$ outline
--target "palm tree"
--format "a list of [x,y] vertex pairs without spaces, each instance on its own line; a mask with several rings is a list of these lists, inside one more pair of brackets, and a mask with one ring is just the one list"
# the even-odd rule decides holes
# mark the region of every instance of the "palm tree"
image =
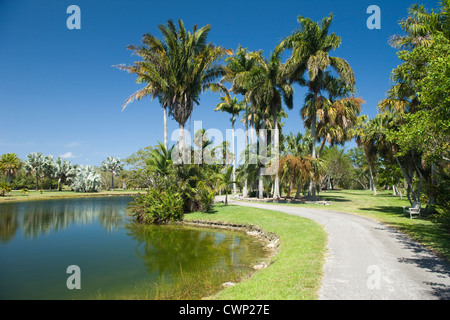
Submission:
[[172,171],[172,151],[174,146],[168,149],[167,150],[163,144],[159,143],[157,148],[153,149],[150,153],[150,157],[148,159],[146,163],[148,169],[150,173],[155,173],[164,178],[167,178]]
[[119,175],[122,170],[123,170],[124,166],[124,165],[121,160],[121,159],[114,157],[110,156],[105,160],[101,163],[101,170],[104,171],[110,171],[111,173],[111,190],[115,189],[114,188],[114,175]]
[[450,39],[450,0],[440,0],[440,10],[438,11],[431,10],[428,12],[423,5],[413,4],[408,10],[408,17],[400,21],[400,26],[406,34],[404,35],[395,35],[388,41],[393,47],[401,49],[413,49],[420,46],[430,46],[433,40],[432,39],[433,34],[437,32],[443,32],[446,37]]
[[55,168],[55,174],[58,179],[58,191],[62,191],[62,185],[66,180],[67,179],[72,168],[71,162],[67,160],[63,160],[59,157],[55,160],[54,164]]
[[36,181],[36,191],[40,190],[39,189],[39,179],[40,175],[44,172],[45,160],[45,159],[42,153],[35,153],[35,152],[27,155],[27,159],[25,162],[25,168],[29,174],[30,173],[31,173],[35,175]]
[[[283,75],[291,81],[307,87],[315,103],[303,107],[312,109],[308,111],[311,116],[310,128],[313,140],[311,151],[312,157],[316,158],[315,144],[317,140],[317,123],[316,110],[320,105],[323,97],[322,92],[325,88],[325,74],[330,68],[334,70],[343,83],[347,85],[354,84],[355,80],[353,71],[348,62],[342,58],[329,56],[329,52],[338,48],[341,43],[341,38],[334,33],[329,34],[329,30],[333,16],[331,13],[328,17],[323,18],[321,22],[317,23],[308,18],[300,16],[298,18],[300,28],[291,35],[287,37],[277,46],[277,50],[282,51],[286,49],[292,49],[292,54],[287,60],[283,69]],[[314,181],[311,179],[310,191],[313,198],[315,198],[315,190]],[[303,75],[308,74],[307,80]]]
[[[346,85],[338,79],[329,77],[326,89],[328,93],[328,97],[322,97],[322,103],[316,108],[318,121],[317,128],[317,135],[322,141],[317,154],[318,159],[326,141],[332,146],[336,144],[342,145],[354,137],[352,128],[357,124],[362,105],[366,102],[363,99],[354,97],[353,94],[355,91],[354,86]],[[306,97],[312,98],[311,93]]]
[[7,177],[7,183],[10,184],[12,176],[14,176],[17,171],[19,171],[22,166],[22,162],[15,153],[6,153],[1,156],[0,161],[0,171],[4,173]]
[[52,190],[52,179],[55,173],[56,167],[55,169],[55,164],[52,155],[48,155],[44,157],[44,165],[43,172],[44,176],[48,177],[50,182],[50,190]]
[[310,131],[303,134],[299,132],[295,135],[291,133],[285,137],[285,143],[283,155],[280,161],[280,171],[290,176],[289,183],[289,190],[291,190],[296,178],[298,180],[295,197],[293,198],[299,198],[302,187],[302,185],[310,175],[313,168],[313,162],[309,154],[308,149],[310,148],[311,140]]
[[[234,157],[235,153],[234,136],[234,126],[236,121],[236,117],[239,116],[239,113],[244,110],[244,105],[243,100],[239,102],[236,96],[230,99],[230,98],[226,96],[221,98],[221,102],[216,106],[215,111],[227,112],[232,116],[230,120],[232,127],[232,135],[231,146],[233,157],[233,162],[232,166],[233,170],[232,175],[232,179],[235,180],[235,161]],[[233,187],[233,192],[235,193],[237,192],[236,188],[236,184],[234,182]]]
[[227,166],[223,169],[223,173],[216,173],[212,175],[211,180],[216,181],[216,188],[220,190],[220,189],[224,189],[225,191],[225,206],[229,205],[228,204],[228,186],[235,183],[237,181],[234,181],[232,177],[233,171],[233,167],[231,166]]
[[146,83],[144,88],[131,95],[125,102],[122,107],[122,111],[126,108],[128,104],[135,100],[140,100],[147,96],[151,96],[152,100],[157,97],[163,109],[164,131],[164,145],[167,149],[167,109],[170,103],[170,96],[168,83],[170,70],[169,69],[167,51],[163,42],[150,34],[144,34],[142,40],[143,46],[139,46],[129,45],[127,48],[144,60],[138,61],[129,67],[123,64],[113,66],[137,76],[136,83]]
[[[243,86],[242,80],[246,73],[256,66],[256,60],[251,58],[247,49],[240,45],[236,51],[232,56],[225,58],[225,67],[226,73],[220,82],[230,82],[232,85],[230,91],[236,94],[245,95],[247,91]],[[250,143],[253,143],[253,136],[252,127],[254,124],[254,111],[249,102],[244,100],[245,112],[242,120],[245,126],[245,154],[244,161],[248,161],[249,155],[249,123],[250,125]],[[242,192],[244,197],[247,197],[248,193],[248,180],[246,175],[244,178],[244,183]]]
[[[262,112],[273,118],[273,127],[275,135],[272,137],[274,142],[273,152],[277,153],[275,157],[277,159],[279,151],[279,131],[278,116],[282,108],[283,101],[290,110],[293,106],[293,89],[286,77],[283,77],[281,73],[283,67],[279,51],[274,51],[268,60],[264,59],[261,52],[251,53],[250,56],[257,62],[256,66],[245,74],[243,81],[244,87],[247,91],[245,96],[247,101],[252,101]],[[274,202],[280,198],[279,186],[278,163],[279,162],[275,161],[275,176],[273,196]]]
[[169,20],[167,25],[160,25],[159,28],[164,38],[163,42],[164,46],[165,62],[168,71],[166,75],[162,75],[166,81],[167,85],[167,89],[164,94],[168,101],[169,113],[179,124],[179,143],[178,148],[182,161],[184,161],[184,125],[189,118],[193,110],[195,104],[199,105],[199,100],[201,93],[207,90],[227,92],[227,89],[221,84],[214,81],[225,74],[223,67],[217,63],[224,56],[233,52],[205,41],[211,29],[209,24],[198,29],[195,24],[192,32],[187,32],[181,19],[178,22],[179,31],[173,21]]

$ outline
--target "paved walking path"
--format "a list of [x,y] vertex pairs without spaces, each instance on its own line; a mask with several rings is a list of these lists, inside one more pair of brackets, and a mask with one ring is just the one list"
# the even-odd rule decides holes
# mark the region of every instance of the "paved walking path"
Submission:
[[329,235],[327,256],[319,299],[334,300],[374,299],[379,300],[412,300],[450,299],[450,265],[434,255],[425,248],[401,233],[385,225],[370,219],[350,214],[319,209],[313,209],[289,206],[229,200],[230,204],[274,210],[311,219],[323,225]]

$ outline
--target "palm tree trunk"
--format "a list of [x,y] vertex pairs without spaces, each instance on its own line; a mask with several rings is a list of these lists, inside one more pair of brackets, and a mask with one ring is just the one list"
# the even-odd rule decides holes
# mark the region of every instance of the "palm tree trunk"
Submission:
[[179,156],[181,159],[181,163],[184,164],[184,128],[184,124],[179,123],[179,143],[178,148],[179,146],[178,154],[179,152]]
[[168,149],[167,140],[167,108],[165,107],[163,108],[164,122],[164,145],[166,150]]
[[[277,158],[277,162],[276,160],[274,165],[274,163],[270,164],[276,166],[278,165],[278,158],[279,154],[278,155],[279,147],[279,141],[278,128],[277,113],[275,108],[274,107],[273,118],[275,131],[274,134],[274,150],[277,154],[274,156]],[[275,168],[276,171],[274,184],[273,199],[274,201],[278,201],[280,197],[279,186],[279,179],[278,168]],[[271,154],[272,159],[274,155]]]
[[[248,160],[248,105],[246,104],[245,123],[245,156],[244,161],[247,162]],[[243,193],[243,197],[247,197],[248,195],[248,180],[246,176],[244,179],[244,184],[242,192]]]
[[[315,146],[317,138],[316,135],[316,109],[315,109],[312,116],[311,117],[311,129],[312,143],[311,150],[312,158],[316,160],[316,153]],[[309,189],[310,196],[312,197],[312,201],[316,199],[316,192],[315,188],[314,175],[312,175],[311,178]],[[314,95],[316,103],[316,108],[317,108],[319,101],[317,92],[314,92]]]
[[39,191],[38,178],[38,173],[36,170],[36,191]]
[[294,199],[300,198],[301,186],[301,179],[299,179],[297,187],[296,193],[294,197]]
[[111,190],[112,192],[114,189],[114,172],[112,171]]
[[[316,159],[315,147],[316,135],[316,122],[315,117],[313,117],[311,127],[311,133],[313,141],[312,142],[311,152],[313,160],[314,159]],[[309,189],[309,195],[313,198],[311,199],[315,200],[315,194],[316,194],[315,190],[314,173],[311,174],[311,179]]]
[[370,179],[373,190],[373,195],[377,195],[377,194],[374,178],[372,168],[369,164]]
[[[236,181],[235,176],[235,156],[234,131],[234,127],[235,115],[233,115],[232,119],[232,138],[231,145],[233,157],[232,170],[232,180],[235,181]],[[237,183],[233,182],[233,193],[235,194],[237,191],[236,184]]]
[[[264,193],[263,176],[263,172],[264,168],[261,167],[259,170],[258,183],[259,194],[258,198],[263,199],[264,197]],[[259,136],[259,154],[261,154],[262,139],[261,134]],[[264,129],[264,121],[262,121],[261,129]],[[267,144],[266,145],[267,147]]]

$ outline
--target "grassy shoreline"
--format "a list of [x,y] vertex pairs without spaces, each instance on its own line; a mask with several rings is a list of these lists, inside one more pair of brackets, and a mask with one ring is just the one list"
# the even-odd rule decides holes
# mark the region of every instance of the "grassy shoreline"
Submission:
[[0,204],[3,203],[44,200],[57,199],[77,198],[88,197],[117,196],[135,196],[139,193],[145,193],[145,190],[126,190],[102,191],[91,193],[87,193],[77,192],[69,190],[57,191],[28,191],[28,195],[20,191],[15,190],[8,196],[0,197]]
[[217,203],[213,213],[206,213],[196,212],[185,215],[185,221],[217,221],[238,224],[248,224],[257,226],[266,232],[276,234],[279,241],[278,253],[270,261],[268,267],[258,271],[249,278],[220,291],[209,298],[223,300],[313,300],[317,299],[322,280],[328,236],[323,226],[311,220],[271,210],[243,207],[232,205],[226,206]]

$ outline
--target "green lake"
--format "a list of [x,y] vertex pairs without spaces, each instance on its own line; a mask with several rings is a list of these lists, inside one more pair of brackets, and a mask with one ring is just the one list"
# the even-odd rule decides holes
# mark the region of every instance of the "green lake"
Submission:
[[[121,196],[33,201],[0,204],[0,299],[39,299],[43,300],[70,299],[200,299],[220,290],[224,282],[234,282],[254,272],[253,265],[266,261],[269,253],[262,242],[241,232],[177,225],[152,226],[135,223],[128,213],[127,207],[132,197]],[[66,269],[73,265],[80,267],[76,280],[80,285],[80,289],[68,287],[68,280],[73,274]]]

